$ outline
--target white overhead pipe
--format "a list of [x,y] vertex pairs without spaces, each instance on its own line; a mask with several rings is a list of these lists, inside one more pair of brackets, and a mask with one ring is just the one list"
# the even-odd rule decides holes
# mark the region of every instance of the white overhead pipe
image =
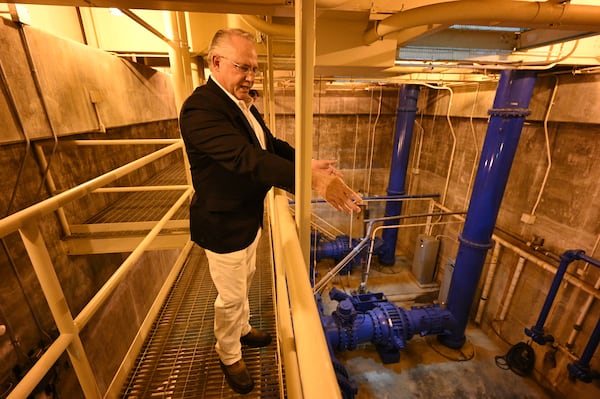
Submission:
[[242,20],[253,28],[267,35],[272,36],[294,39],[295,35],[295,26],[291,25],[271,23],[266,21],[258,16],[250,15],[239,15],[240,19]]
[[[240,19],[258,31],[267,35],[291,39],[295,39],[295,29],[294,25],[280,24],[269,22],[256,15],[239,15]],[[315,1],[317,9],[326,9],[338,7],[350,0],[318,0]]]
[[372,28],[366,31],[363,37],[365,44],[371,44],[389,34],[418,26],[434,24],[465,24],[538,28],[549,28],[563,30],[572,30],[596,32],[600,31],[600,6],[573,5],[568,2],[557,4],[549,2],[497,1],[464,0],[434,4],[402,11],[376,23]]

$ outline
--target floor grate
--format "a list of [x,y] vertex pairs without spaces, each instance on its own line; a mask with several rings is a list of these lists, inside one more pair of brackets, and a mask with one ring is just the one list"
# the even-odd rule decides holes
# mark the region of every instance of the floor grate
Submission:
[[[86,223],[90,224],[99,223],[117,223],[147,221],[154,221],[159,220],[181,195],[183,191],[156,191],[146,192],[142,191],[124,194],[120,199],[112,204],[89,219]],[[144,185],[185,185],[185,171],[181,164],[177,163],[163,170],[144,183]],[[184,220],[189,218],[189,206],[182,206],[177,211],[172,219],[177,220]]]
[[[202,249],[195,246],[174,285],[139,355],[135,366],[122,390],[122,398],[238,398],[278,398],[285,397],[276,343],[264,348],[243,348],[243,357],[255,381],[255,388],[249,395],[238,395],[229,388],[222,373],[214,347],[213,322],[214,312],[213,307],[216,291],[210,278],[206,257]],[[272,286],[272,270],[269,254],[268,234],[263,233],[257,256],[257,269],[250,293],[250,303],[253,326],[267,331],[276,336]]]

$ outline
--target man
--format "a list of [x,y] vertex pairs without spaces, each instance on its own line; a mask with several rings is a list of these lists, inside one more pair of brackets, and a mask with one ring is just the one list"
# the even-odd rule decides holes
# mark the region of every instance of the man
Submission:
[[[257,347],[266,346],[271,342],[271,336],[250,326],[249,319],[248,291],[255,271],[256,249],[262,226],[265,195],[273,185],[293,193],[295,188],[294,149],[286,142],[273,137],[251,100],[250,93],[258,68],[255,40],[251,34],[237,29],[224,29],[216,33],[209,47],[208,57],[211,76],[206,85],[197,88],[181,107],[180,126],[190,164],[195,195],[190,206],[190,228],[192,240],[205,250],[208,259],[210,274],[218,293],[215,303],[214,333],[217,341],[215,347],[220,359],[220,364],[229,384],[238,393],[249,393],[253,388],[253,381],[242,359],[241,344]],[[334,161],[313,161],[312,187],[336,209],[347,212],[360,211],[361,198],[344,183],[333,166]]]

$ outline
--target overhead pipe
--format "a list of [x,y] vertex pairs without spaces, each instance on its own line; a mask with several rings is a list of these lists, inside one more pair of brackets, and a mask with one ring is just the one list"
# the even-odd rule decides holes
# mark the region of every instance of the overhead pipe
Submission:
[[457,325],[452,334],[438,337],[442,344],[453,349],[461,348],[466,340],[464,333],[467,325],[469,315],[488,250],[492,245],[490,241],[499,210],[525,118],[530,112],[527,108],[531,98],[536,78],[535,72],[520,70],[504,70],[501,74],[493,106],[489,112],[490,118],[472,194],[463,230],[459,238],[460,244],[448,295],[447,306],[456,319]]
[[[295,29],[294,25],[280,24],[267,21],[260,17],[255,15],[239,15],[239,18],[244,22],[256,30],[262,33],[270,36],[279,37],[290,39],[295,39]],[[335,8],[349,1],[350,0],[315,0],[316,8],[321,9]]]
[[280,37],[294,39],[295,29],[294,25],[279,24],[275,23],[268,22],[261,18],[257,16],[253,15],[239,15],[240,19],[250,26],[256,30],[269,36]]
[[[530,328],[525,329],[525,334],[533,339],[533,341],[541,345],[554,342],[554,338],[551,334],[545,335],[544,325],[566,272],[570,263],[577,260],[582,260],[600,268],[600,261],[585,255],[584,250],[568,250],[563,253],[560,258],[560,264],[552,283],[536,324]],[[582,355],[579,360],[568,365],[567,368],[572,377],[576,378],[584,382],[589,383],[595,378],[600,378],[598,374],[591,371],[590,366],[590,362],[597,347],[600,342],[600,319],[599,319]]]
[[[400,85],[392,158],[387,193],[389,196],[405,194],[405,187],[413,130],[417,108],[417,103],[419,92],[419,85]],[[379,261],[384,265],[393,265],[395,262],[395,251],[399,229],[384,229],[382,236],[385,246],[379,256]],[[401,215],[402,205],[400,201],[386,201],[385,217],[392,216]],[[396,224],[397,220],[387,220],[383,225],[389,225]]]
[[440,3],[415,8],[400,12],[380,21],[376,21],[374,26],[365,32],[363,37],[365,44],[371,44],[391,33],[419,26],[435,24],[444,24],[448,25],[461,24],[484,25],[555,29],[596,32],[600,31],[600,6],[574,5],[567,2],[559,4],[553,4],[549,2],[493,1],[464,0]]

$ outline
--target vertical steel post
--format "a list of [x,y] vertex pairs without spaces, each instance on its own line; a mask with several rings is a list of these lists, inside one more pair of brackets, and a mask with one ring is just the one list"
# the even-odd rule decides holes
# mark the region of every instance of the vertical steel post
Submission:
[[295,146],[296,150],[295,171],[295,197],[296,201],[295,216],[299,239],[307,270],[309,270],[311,221],[311,201],[312,191],[311,187],[312,171],[311,166],[314,122],[313,109],[315,50],[315,40],[316,0],[295,0],[295,68],[296,72],[295,83]]
[[471,198],[462,234],[459,236],[460,244],[446,304],[458,323],[452,334],[438,337],[439,341],[446,346],[455,349],[462,347],[466,340],[464,334],[487,252],[491,245],[491,238],[525,118],[530,112],[528,108],[536,78],[535,72],[519,70],[504,70],[501,74],[493,107],[489,112],[490,118]]
[[[390,195],[401,195],[405,194],[405,185],[415,117],[417,110],[417,101],[419,93],[419,85],[401,85],[399,92],[398,106],[392,158],[387,194]],[[395,262],[395,250],[398,233],[398,228],[383,229],[382,238],[386,247],[379,256],[380,263],[387,265],[393,265]],[[401,201],[391,201],[386,202],[385,216],[396,216],[401,214],[402,205]],[[398,224],[398,220],[390,220],[385,222],[385,226]]]

